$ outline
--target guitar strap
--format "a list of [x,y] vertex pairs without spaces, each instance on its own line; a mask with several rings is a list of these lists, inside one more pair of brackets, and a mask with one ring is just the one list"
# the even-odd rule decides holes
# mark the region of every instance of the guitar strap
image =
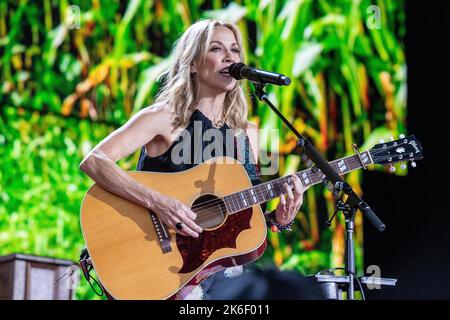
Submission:
[[87,282],[88,282],[95,294],[99,296],[105,295],[110,301],[115,299],[108,293],[99,280],[94,277],[91,273],[93,271],[95,272],[87,247],[84,247],[81,252],[78,263]]
[[241,162],[246,170],[253,185],[256,185],[262,182],[259,166],[256,162],[252,150],[251,152],[250,144],[248,136],[245,131],[241,131],[238,135],[235,136],[236,154],[236,159]]

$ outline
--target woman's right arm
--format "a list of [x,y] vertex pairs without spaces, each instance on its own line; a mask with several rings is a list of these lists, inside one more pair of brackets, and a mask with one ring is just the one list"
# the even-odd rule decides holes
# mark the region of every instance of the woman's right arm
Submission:
[[[141,184],[135,180],[116,164],[118,160],[131,154],[149,142],[156,136],[161,125],[161,119],[168,116],[162,105],[155,105],[141,110],[124,125],[109,135],[95,147],[83,160],[80,164],[80,169],[99,185],[105,189],[115,194],[151,210],[155,212],[165,224],[181,234],[196,237],[202,230],[194,221],[197,215],[181,202],[176,199],[166,196]],[[183,230],[177,230],[174,225],[179,222],[183,222]]]

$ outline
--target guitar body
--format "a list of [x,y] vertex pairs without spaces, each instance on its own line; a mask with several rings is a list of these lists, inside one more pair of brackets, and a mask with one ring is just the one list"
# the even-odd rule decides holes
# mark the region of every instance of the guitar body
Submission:
[[[130,176],[140,183],[165,195],[176,198],[190,207],[203,203],[209,205],[197,213],[196,222],[205,229],[198,238],[180,236],[171,230],[158,228],[153,219],[157,216],[145,208],[113,194],[94,184],[86,194],[81,207],[81,225],[83,234],[93,265],[101,283],[111,296],[116,299],[166,299],[181,298],[176,294],[183,288],[184,295],[212,274],[230,266],[241,265],[255,260],[262,255],[266,247],[266,225],[264,216],[259,205],[229,215],[216,209],[225,207],[217,201],[223,196],[252,187],[245,169],[238,161],[227,157],[220,157],[211,159],[191,169],[179,173],[129,172]],[[163,233],[168,232],[170,246],[168,250],[163,250],[158,232]]]

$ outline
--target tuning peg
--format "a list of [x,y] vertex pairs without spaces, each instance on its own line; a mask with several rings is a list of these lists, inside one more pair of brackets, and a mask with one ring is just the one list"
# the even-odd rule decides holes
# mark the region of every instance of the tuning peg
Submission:
[[395,172],[396,170],[396,168],[395,167],[391,165],[389,168],[390,173],[391,172]]
[[379,142],[380,143],[384,143],[386,141],[384,139],[380,139]]
[[399,137],[401,139],[405,138],[405,135],[404,134],[400,134]]
[[400,167],[401,167],[402,170],[406,169],[407,167],[405,163],[402,163]]
[[413,160],[411,163],[411,165],[414,169],[417,165]]

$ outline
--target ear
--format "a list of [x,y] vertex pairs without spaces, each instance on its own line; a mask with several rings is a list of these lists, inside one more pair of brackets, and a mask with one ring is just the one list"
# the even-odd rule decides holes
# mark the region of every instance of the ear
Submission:
[[196,65],[195,67],[194,63],[191,63],[190,72],[192,74],[196,74],[197,72]]

